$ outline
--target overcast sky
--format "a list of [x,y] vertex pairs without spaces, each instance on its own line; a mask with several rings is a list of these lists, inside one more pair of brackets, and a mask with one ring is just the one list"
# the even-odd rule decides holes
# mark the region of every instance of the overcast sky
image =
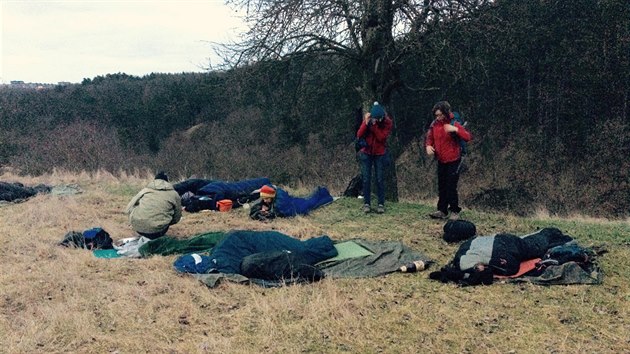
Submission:
[[0,0],[1,37],[0,46],[1,59],[0,68],[0,82],[5,83],[15,80],[37,83],[55,83],[63,81],[78,83],[84,79],[118,72],[140,76],[152,73],[202,72],[204,67],[218,62],[208,41],[224,42],[238,39],[237,34],[243,28],[236,12],[232,11],[219,0],[30,0]]

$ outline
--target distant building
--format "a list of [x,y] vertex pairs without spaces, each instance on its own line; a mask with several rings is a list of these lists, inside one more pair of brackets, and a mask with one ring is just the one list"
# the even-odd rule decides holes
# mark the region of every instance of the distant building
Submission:
[[[20,80],[12,80],[14,81],[10,81],[10,84],[6,86],[11,89],[18,89],[29,90],[31,89],[39,91],[52,88],[56,85],[52,84],[42,83],[25,83],[24,81]],[[64,86],[67,85],[64,82]]]

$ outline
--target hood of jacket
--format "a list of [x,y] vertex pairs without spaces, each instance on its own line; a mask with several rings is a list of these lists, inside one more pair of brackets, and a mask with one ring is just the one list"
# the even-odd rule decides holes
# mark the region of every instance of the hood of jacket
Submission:
[[156,190],[174,190],[174,188],[169,182],[159,179],[155,179],[146,186],[146,188],[148,188]]

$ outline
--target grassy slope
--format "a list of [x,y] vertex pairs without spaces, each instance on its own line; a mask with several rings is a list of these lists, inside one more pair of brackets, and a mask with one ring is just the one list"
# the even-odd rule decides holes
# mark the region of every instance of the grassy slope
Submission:
[[[72,176],[59,174],[32,179],[1,175],[0,180],[50,184],[79,183],[85,192],[81,195],[62,197],[42,194],[23,203],[0,207],[0,262],[0,352],[160,352],[179,353],[202,352],[359,352],[363,353],[472,352],[556,352],[567,353],[586,352],[609,353],[630,352],[630,235],[628,222],[546,218],[526,219],[466,211],[463,216],[477,225],[479,235],[501,232],[524,234],[546,226],[556,226],[585,245],[606,245],[610,252],[600,260],[606,275],[603,286],[537,286],[528,284],[462,288],[428,280],[428,271],[412,274],[398,274],[372,279],[325,280],[317,284],[271,289],[225,283],[213,290],[189,277],[176,274],[171,266],[176,256],[145,259],[96,259],[88,251],[67,249],[55,245],[70,229],[79,231],[95,226],[102,226],[116,239],[133,236],[121,209],[146,180],[131,176],[119,179],[106,174]],[[358,200],[342,199],[307,216],[264,224],[249,220],[242,208],[228,213],[185,214],[181,223],[171,228],[171,236],[186,237],[201,232],[234,229],[273,229],[301,238],[326,234],[338,240],[360,236],[368,239],[399,240],[435,259],[440,266],[450,260],[457,247],[441,241],[442,223],[423,217],[433,206],[407,203],[389,205],[386,215],[362,214]]]

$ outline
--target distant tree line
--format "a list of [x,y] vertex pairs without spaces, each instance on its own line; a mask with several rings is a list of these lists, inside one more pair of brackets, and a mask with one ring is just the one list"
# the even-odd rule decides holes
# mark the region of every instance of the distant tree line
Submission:
[[[392,91],[386,108],[394,116],[395,130],[391,138],[402,198],[423,198],[435,196],[434,166],[421,152],[423,132],[431,120],[430,109],[436,101],[446,99],[465,116],[474,137],[467,160],[468,168],[461,181],[463,205],[526,213],[541,207],[561,215],[578,211],[592,215],[625,216],[630,214],[630,125],[628,110],[630,87],[630,8],[626,0],[603,0],[541,1],[495,1],[478,7],[464,19],[452,18],[432,24],[430,31],[396,40],[409,51],[395,73],[404,84]],[[353,153],[354,115],[364,102],[356,87],[363,85],[363,76],[352,60],[315,53],[281,60],[270,58],[235,68],[204,73],[159,74],[137,77],[119,73],[85,79],[82,83],[37,91],[0,88],[0,165],[13,168],[25,174],[41,174],[53,169],[131,171],[143,168],[166,168],[183,178],[198,175],[224,179],[238,179],[265,175],[282,184],[326,184],[339,192],[358,170]]]

